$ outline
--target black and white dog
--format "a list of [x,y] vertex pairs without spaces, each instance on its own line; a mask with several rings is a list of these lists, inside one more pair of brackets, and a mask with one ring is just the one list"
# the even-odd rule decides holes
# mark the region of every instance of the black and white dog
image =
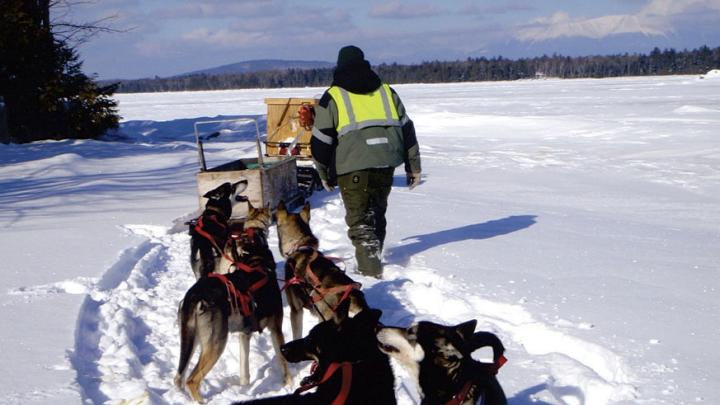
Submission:
[[[505,349],[498,337],[490,332],[474,332],[477,321],[472,320],[455,326],[447,326],[425,321],[418,322],[408,328],[382,327],[378,330],[377,335],[381,350],[394,358],[416,378],[422,397],[422,404],[431,405],[441,404],[468,405],[479,403],[486,405],[504,405],[508,402],[496,376],[498,369],[506,361],[503,355]],[[481,347],[491,346],[493,350],[493,363],[485,363],[474,360],[471,356],[472,352]]]
[[226,182],[204,194],[203,197],[207,199],[205,209],[197,219],[188,222],[191,239],[191,250],[190,261],[192,269],[197,279],[214,272],[227,240],[228,230],[228,222],[232,214],[233,200],[244,201],[238,194],[245,190],[248,184],[247,179],[234,183]]

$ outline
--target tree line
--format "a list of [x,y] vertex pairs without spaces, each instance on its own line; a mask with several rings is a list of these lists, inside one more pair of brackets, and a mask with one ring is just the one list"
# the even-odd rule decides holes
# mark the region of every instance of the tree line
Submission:
[[[648,54],[624,54],[574,57],[555,55],[513,60],[501,57],[489,58],[471,58],[461,61],[431,61],[413,65],[383,64],[373,67],[386,82],[394,84],[409,83],[434,83],[511,80],[545,77],[570,78],[594,78],[632,76],[689,74],[701,74],[720,67],[720,47],[712,48],[703,46],[694,50],[654,49]],[[297,69],[218,75],[199,74],[164,78],[153,78],[121,81],[117,83],[117,92],[153,92],[258,88],[303,87],[327,87],[332,81],[332,68],[301,70]]]

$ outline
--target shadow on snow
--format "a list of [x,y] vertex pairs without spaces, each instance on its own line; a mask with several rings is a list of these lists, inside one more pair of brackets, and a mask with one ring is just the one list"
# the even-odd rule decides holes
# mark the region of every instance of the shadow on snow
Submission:
[[455,242],[470,240],[479,240],[486,239],[511,233],[530,227],[536,223],[536,215],[516,215],[482,223],[469,225],[425,234],[412,236],[402,239],[404,242],[410,240],[410,243],[389,248],[386,254],[387,263],[406,265],[412,256],[429,249],[442,245]]

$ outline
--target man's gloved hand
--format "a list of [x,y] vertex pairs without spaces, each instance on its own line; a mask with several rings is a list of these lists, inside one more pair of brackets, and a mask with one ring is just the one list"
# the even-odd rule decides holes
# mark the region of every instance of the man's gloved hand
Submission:
[[321,178],[321,182],[323,187],[326,191],[331,192],[334,190],[335,186],[329,184],[327,180],[322,180]]
[[409,185],[409,190],[412,190],[420,183],[421,179],[421,173],[406,173],[407,183],[408,187]]

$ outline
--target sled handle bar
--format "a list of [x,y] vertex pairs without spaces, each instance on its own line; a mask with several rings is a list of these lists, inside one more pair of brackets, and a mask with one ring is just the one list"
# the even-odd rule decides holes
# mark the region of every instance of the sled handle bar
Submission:
[[199,127],[202,125],[236,122],[241,123],[247,123],[254,122],[256,131],[256,143],[258,158],[258,163],[262,168],[263,162],[263,157],[260,138],[259,124],[256,118],[240,118],[236,119],[215,120],[205,121],[198,121],[194,123],[194,132],[199,155],[199,162],[201,167],[201,171],[205,171],[207,170],[203,145],[203,141],[214,138],[220,135],[220,130],[203,137],[200,136]]

